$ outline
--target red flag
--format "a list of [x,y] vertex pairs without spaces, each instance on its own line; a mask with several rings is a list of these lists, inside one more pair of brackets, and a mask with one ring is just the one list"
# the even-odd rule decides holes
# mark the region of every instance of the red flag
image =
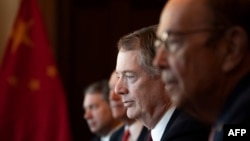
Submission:
[[36,0],[23,0],[9,40],[3,60],[2,66],[0,70],[0,140],[3,141],[70,141],[70,133],[66,101],[64,92],[57,71],[48,40],[45,34],[45,29],[42,23],[41,14],[40,14]]

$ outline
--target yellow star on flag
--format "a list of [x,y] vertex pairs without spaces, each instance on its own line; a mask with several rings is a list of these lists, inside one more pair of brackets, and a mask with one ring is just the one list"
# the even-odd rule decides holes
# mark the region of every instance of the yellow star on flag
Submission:
[[56,68],[54,67],[56,66],[48,66],[46,71],[48,72],[46,72],[48,76],[53,78],[54,77],[56,76],[57,72]]
[[39,89],[40,89],[40,82],[39,81],[35,79],[31,79],[28,85],[29,89],[33,91],[35,91]]
[[32,47],[32,42],[29,36],[28,37],[28,32],[31,28],[32,24],[32,21],[26,22],[22,20],[19,20],[12,33],[11,36],[13,40],[12,43],[11,52],[14,53],[16,52],[21,43],[22,43],[30,47]]

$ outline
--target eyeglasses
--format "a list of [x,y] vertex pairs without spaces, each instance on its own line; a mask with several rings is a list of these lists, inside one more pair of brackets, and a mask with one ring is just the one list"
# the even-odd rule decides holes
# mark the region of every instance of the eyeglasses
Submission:
[[155,40],[154,44],[156,49],[162,47],[164,47],[167,51],[172,52],[174,52],[179,49],[182,45],[184,41],[184,38],[189,35],[204,32],[208,32],[223,31],[228,28],[220,27],[218,28],[203,28],[199,29],[191,30],[185,32],[177,31],[166,31],[159,37]]

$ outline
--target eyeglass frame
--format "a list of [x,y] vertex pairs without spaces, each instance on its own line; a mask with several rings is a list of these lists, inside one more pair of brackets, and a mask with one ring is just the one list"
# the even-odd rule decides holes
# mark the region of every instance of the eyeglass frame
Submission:
[[169,38],[171,35],[182,36],[186,36],[192,34],[203,32],[210,32],[221,31],[225,31],[230,27],[226,27],[220,26],[216,28],[203,28],[190,30],[185,32],[179,31],[172,31],[168,30],[164,32],[163,33],[160,38],[158,36],[157,38],[154,42],[154,45],[156,50],[164,45],[164,49],[170,52],[174,52],[169,48],[171,48],[169,44],[171,44],[169,40]]

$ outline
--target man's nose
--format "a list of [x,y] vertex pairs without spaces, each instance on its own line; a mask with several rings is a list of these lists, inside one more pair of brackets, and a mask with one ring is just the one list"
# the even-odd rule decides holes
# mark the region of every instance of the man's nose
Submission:
[[167,52],[164,48],[165,47],[159,47],[158,49],[157,47],[155,58],[154,56],[153,64],[154,66],[160,69],[163,69],[167,67],[168,65],[167,57],[168,53]]
[[126,81],[125,83],[124,80],[121,78],[119,78],[115,86],[115,89],[114,90],[116,94],[120,94],[121,95],[129,93],[128,92]]

